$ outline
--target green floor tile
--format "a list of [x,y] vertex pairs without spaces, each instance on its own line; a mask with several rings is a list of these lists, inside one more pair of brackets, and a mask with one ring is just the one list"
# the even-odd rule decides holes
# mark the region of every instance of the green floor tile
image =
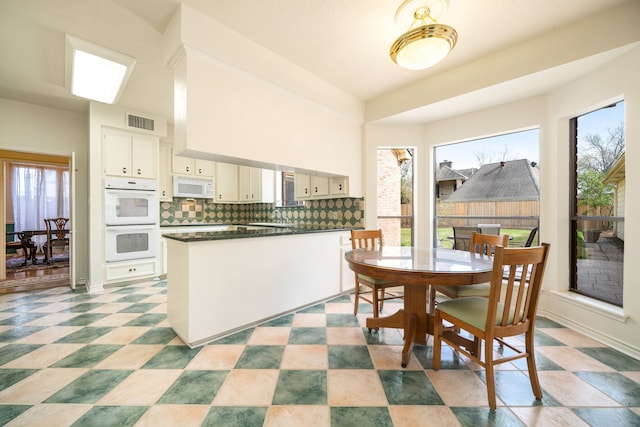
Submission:
[[20,326],[16,326],[0,333],[0,343],[12,342],[25,337],[42,330],[47,329],[44,327]]
[[[331,417],[331,427],[365,427],[393,427],[393,423],[388,408],[384,407],[331,407],[330,411]],[[426,420],[424,425],[427,425]]]
[[288,314],[271,320],[260,324],[259,326],[280,327],[282,327],[291,326],[294,315],[292,314]]
[[329,364],[329,369],[373,369],[373,365],[367,346],[340,345],[338,346],[328,346]]
[[302,327],[300,328],[292,328],[289,337],[288,344],[326,344],[326,328],[310,327]]
[[104,304],[100,303],[93,303],[87,302],[85,303],[81,303],[70,307],[67,311],[74,313],[84,313],[98,308],[102,306]]
[[98,313],[85,313],[77,316],[66,321],[59,323],[58,326],[87,326],[94,322],[95,322],[109,315],[108,314]]
[[239,344],[246,344],[253,333],[254,328],[250,328],[230,335],[219,339],[212,342],[212,344],[232,345]]
[[273,405],[327,405],[327,372],[323,370],[282,370],[280,372],[273,400]]
[[591,426],[640,426],[640,415],[637,414],[625,408],[574,408],[573,411],[581,418]]
[[167,344],[177,336],[175,332],[172,328],[161,327],[157,328],[153,328],[146,332],[141,336],[132,342],[132,344]]
[[166,346],[152,358],[148,362],[143,365],[142,369],[184,369],[190,361],[195,357],[201,349],[201,347],[192,349],[186,346]]
[[352,314],[340,314],[330,313],[326,315],[327,319],[327,327],[360,327],[357,317]]
[[285,346],[277,345],[270,346],[254,345],[247,345],[244,350],[235,366],[236,369],[278,369],[281,361]]
[[119,313],[145,313],[155,308],[160,304],[157,303],[135,303],[119,311]]
[[325,313],[325,305],[326,304],[322,303],[320,304],[316,304],[301,310],[297,312],[300,313]]
[[111,327],[85,327],[62,338],[56,341],[56,343],[90,343],[96,339],[109,332],[115,329]]
[[266,416],[267,407],[212,407],[201,425],[203,427],[262,427]]
[[381,328],[377,331],[373,330],[370,333],[367,327],[362,328],[364,336],[368,344],[373,345],[377,344],[384,345],[403,345],[404,341],[402,336],[398,329],[390,328]]
[[49,315],[49,313],[34,313],[22,312],[24,313],[19,313],[14,316],[4,319],[0,321],[0,325],[21,325],[43,317]]
[[135,425],[139,418],[146,412],[148,408],[143,406],[94,406],[71,426],[74,427],[126,427]]
[[126,370],[90,370],[45,400],[44,403],[95,403],[131,374],[132,371]]
[[209,405],[212,401],[228,374],[228,371],[208,371],[190,370],[182,373],[178,379],[174,382],[158,401],[159,404],[202,404]]
[[444,405],[443,401],[431,382],[423,371],[394,370],[388,371],[379,371],[379,375],[388,400],[390,405]]
[[166,315],[162,314],[157,314],[150,313],[146,314],[142,314],[131,321],[125,324],[124,326],[131,327],[153,327],[166,319]]
[[[541,401],[537,400],[534,395],[529,378],[524,372],[518,371],[504,371],[498,370],[494,372],[496,394],[499,399],[509,406],[543,406],[547,407],[560,406],[562,405],[557,401],[548,393],[543,390],[543,397]],[[476,372],[486,385],[486,372],[484,370]]]
[[640,384],[619,373],[603,372],[576,372],[575,375],[582,379],[624,406],[631,407],[640,407]]
[[488,407],[452,407],[451,409],[462,427],[526,427],[508,408],[497,407],[496,411],[492,411]]
[[32,407],[29,405],[0,405],[0,426],[3,426],[7,424],[12,420],[20,415]]
[[118,299],[114,302],[121,303],[137,303],[142,300],[146,299],[151,295],[144,294],[142,295],[136,294],[134,295],[128,295]]
[[[550,336],[539,330],[536,330],[534,334],[534,347],[541,346],[567,346],[564,343]],[[524,341],[525,339],[523,335],[521,338],[524,347]]]
[[640,360],[637,360],[628,356],[623,353],[608,347],[590,347],[586,348],[578,348],[579,351],[601,362],[610,367],[619,371],[640,371]]
[[39,348],[43,345],[35,344],[9,344],[4,346],[0,347],[0,366],[4,365],[4,364],[14,360]]
[[[0,369],[0,391],[5,389],[19,382],[33,374],[39,370],[33,369]],[[1,422],[0,425],[4,425]]]
[[121,345],[92,345],[90,344],[83,347],[50,366],[56,368],[91,368],[121,348]]

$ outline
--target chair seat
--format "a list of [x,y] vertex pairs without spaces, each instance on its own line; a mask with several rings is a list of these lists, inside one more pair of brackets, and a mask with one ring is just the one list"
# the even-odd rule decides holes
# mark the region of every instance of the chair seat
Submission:
[[473,296],[477,296],[488,297],[490,292],[490,283],[483,283],[479,284],[469,285],[445,286],[435,286],[435,290],[451,298],[457,298]]
[[382,285],[392,283],[391,281],[376,279],[369,276],[367,276],[363,274],[358,274],[358,278],[359,280],[363,280],[377,285]]
[[[460,319],[469,324],[483,331],[485,330],[487,317],[487,312],[489,301],[487,297],[466,297],[444,301],[438,304],[438,310]],[[497,313],[502,312],[504,304],[499,301]],[[514,310],[510,310],[509,322],[513,321]],[[501,318],[496,318],[495,324],[498,325],[501,323]]]

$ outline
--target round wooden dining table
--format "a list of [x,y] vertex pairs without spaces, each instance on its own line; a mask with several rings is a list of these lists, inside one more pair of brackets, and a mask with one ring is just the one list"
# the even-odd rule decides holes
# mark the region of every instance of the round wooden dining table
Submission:
[[407,366],[414,344],[427,345],[427,334],[433,334],[433,316],[435,308],[434,298],[428,298],[431,285],[470,285],[490,281],[493,263],[492,258],[481,254],[473,254],[468,251],[464,251],[439,248],[399,247],[386,246],[379,250],[354,249],[345,253],[345,259],[354,272],[382,280],[387,280],[402,284],[404,288],[404,308],[387,317],[366,318],[366,326],[370,329],[383,327],[400,328],[404,330],[404,345],[402,353],[402,367]]

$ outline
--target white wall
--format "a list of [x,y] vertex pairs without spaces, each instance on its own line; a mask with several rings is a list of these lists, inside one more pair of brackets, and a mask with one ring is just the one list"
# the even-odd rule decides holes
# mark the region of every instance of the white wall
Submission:
[[[569,119],[621,99],[625,99],[626,147],[626,163],[632,165],[640,161],[640,84],[636,73],[640,66],[640,46],[631,51],[594,71],[549,94],[462,115],[424,125],[419,146],[423,166],[417,178],[420,196],[429,199],[423,204],[427,206],[416,219],[418,227],[425,231],[423,236],[418,236],[418,243],[430,246],[432,241],[433,189],[433,147],[445,143],[477,138],[539,126],[540,130],[540,185],[541,191],[540,240],[551,243],[551,254],[546,271],[540,313],[640,359],[640,288],[636,283],[640,273],[640,264],[632,262],[640,253],[640,241],[632,237],[640,235],[640,217],[634,214],[640,207],[640,192],[633,187],[627,188],[625,204],[625,243],[624,310],[568,292],[569,282]],[[367,183],[375,173],[375,159],[372,155],[378,147],[384,147],[390,143],[414,145],[422,133],[414,126],[366,125],[366,141]],[[630,182],[640,182],[640,170],[628,167],[627,178]],[[375,185],[367,185],[365,196],[367,200],[375,200]],[[367,207],[367,219],[376,218],[370,203]],[[371,227],[376,223],[366,222]]]
[[88,118],[86,113],[77,113],[34,105],[0,98],[0,148],[8,150],[64,156],[70,156],[72,152],[76,152],[76,215],[74,219],[76,246],[74,250],[78,283],[85,283],[88,276],[88,206],[88,182],[89,178],[88,159]]

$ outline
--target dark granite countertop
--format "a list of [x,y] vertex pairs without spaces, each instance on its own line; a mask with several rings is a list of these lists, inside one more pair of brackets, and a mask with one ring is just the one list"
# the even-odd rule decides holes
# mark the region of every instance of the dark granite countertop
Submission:
[[[306,234],[310,233],[343,231],[349,231],[352,229],[360,229],[363,227],[343,227],[345,226],[333,227],[297,226],[283,227],[282,225],[274,226],[264,226],[257,229],[243,227],[252,225],[250,223],[245,225],[235,225],[236,229],[232,230],[209,231],[203,232],[194,231],[181,233],[173,231],[169,233],[162,233],[162,226],[161,231],[162,236],[166,238],[184,242],[208,241],[260,237],[276,236]],[[205,224],[208,225],[219,225],[217,224]]]

